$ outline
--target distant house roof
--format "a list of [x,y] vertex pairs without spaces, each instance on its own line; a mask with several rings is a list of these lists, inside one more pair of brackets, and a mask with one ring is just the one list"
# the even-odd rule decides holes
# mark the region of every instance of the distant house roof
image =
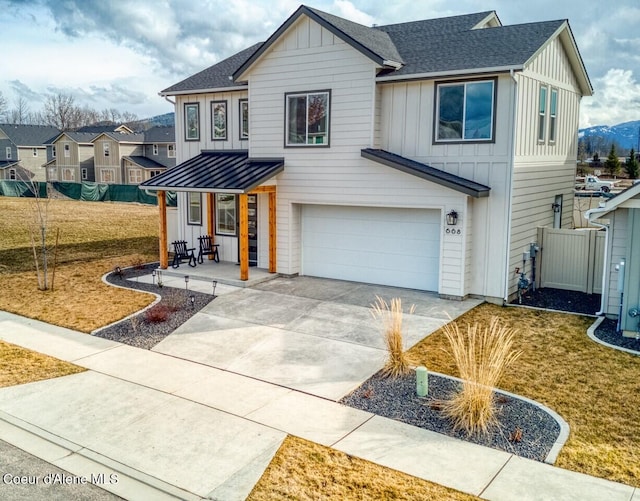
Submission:
[[16,160],[0,160],[0,169],[4,169],[18,164],[18,161]]
[[640,182],[636,182],[626,189],[607,200],[603,204],[601,201],[600,208],[592,209],[586,212],[586,216],[591,220],[600,218],[620,207],[625,207],[625,204],[631,200],[631,199],[640,198]]
[[208,150],[140,184],[140,188],[146,188],[179,191],[245,193],[272,178],[284,169],[284,159],[280,158],[272,159],[249,158],[247,150],[212,151]]
[[144,138],[146,143],[166,143],[175,142],[175,126],[156,126],[149,129],[144,132]]
[[97,125],[85,126],[81,127],[76,130],[78,132],[84,132],[97,133],[108,132],[131,133],[135,132],[131,128],[124,124],[111,124],[109,125]]
[[77,143],[82,144],[89,144],[100,134],[87,132],[81,132],[67,131],[59,134],[54,138],[50,140],[51,144],[55,142],[63,136],[67,136],[67,137]]
[[567,52],[584,95],[591,95],[593,90],[567,21],[563,20],[539,22],[508,26],[502,26],[494,10],[471,14],[373,27],[368,27],[303,5],[274,32],[266,42],[252,46],[162,91],[161,95],[187,94],[196,91],[230,88],[244,85],[243,74],[302,14],[306,15],[348,43],[382,67],[378,76],[380,80],[401,79],[515,70],[521,70],[554,36],[559,36]]
[[471,196],[478,198],[489,196],[490,191],[490,187],[475,182],[443,171],[430,166],[401,156],[384,150],[368,148],[361,150],[361,156],[363,157],[394,168],[409,174]]
[[160,169],[166,169],[167,167],[149,158],[142,156],[124,156],[123,159],[127,160],[137,165],[142,168],[147,169],[151,169],[155,170]]
[[140,144],[144,143],[145,138],[143,133],[124,133],[118,132],[109,131],[96,134],[92,141],[93,142],[97,141],[101,136],[106,136],[120,143],[131,143]]
[[34,147],[46,144],[51,137],[56,136],[60,134],[60,130],[53,126],[39,125],[5,124],[0,124],[0,128],[15,145],[20,146]]

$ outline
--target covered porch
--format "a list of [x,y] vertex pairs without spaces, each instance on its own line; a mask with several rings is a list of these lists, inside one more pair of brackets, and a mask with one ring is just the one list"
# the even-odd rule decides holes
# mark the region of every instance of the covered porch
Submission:
[[[178,274],[196,277],[200,274],[206,279],[220,278],[222,283],[226,280],[249,282],[249,196],[261,194],[268,196],[268,269],[252,268],[252,278],[263,278],[263,274],[276,274],[276,196],[277,190],[275,184],[264,185],[284,169],[284,159],[250,159],[247,151],[233,151],[204,151],[199,155],[141,184],[139,188],[157,190],[158,204],[160,216],[159,241],[159,252],[160,270],[166,270],[166,274]],[[188,193],[192,192],[205,194],[204,214],[206,221],[206,230],[201,233],[210,235],[214,244],[216,236],[215,207],[216,193],[234,194],[238,199],[237,237],[238,241],[238,263],[232,262],[215,263],[211,255],[195,268],[184,264],[175,269],[169,267],[169,252],[171,243],[168,239],[166,193],[169,190]],[[194,254],[198,255],[198,244],[192,242],[190,247],[195,247]],[[235,275],[235,280],[229,275]]]

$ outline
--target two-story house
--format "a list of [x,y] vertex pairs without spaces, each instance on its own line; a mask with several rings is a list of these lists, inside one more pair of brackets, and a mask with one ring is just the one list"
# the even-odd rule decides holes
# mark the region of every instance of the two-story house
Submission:
[[175,167],[176,163],[175,128],[172,126],[157,126],[146,130],[143,134],[144,141],[141,149],[134,154],[130,153],[122,158],[123,176],[123,184],[138,184],[162,173],[168,168]]
[[5,124],[0,124],[0,180],[24,180],[43,181],[47,178],[44,166],[49,159],[46,144],[49,140],[61,132],[55,127],[39,125]]
[[[251,252],[258,266],[287,275],[308,275],[435,291],[444,297],[480,296],[500,303],[516,291],[518,277],[514,272],[536,238],[537,226],[569,226],[572,214],[579,103],[593,91],[567,20],[503,26],[495,11],[382,26],[368,27],[301,5],[264,43],[255,45],[162,91],[161,95],[174,97],[176,105],[177,166],[141,185],[145,188],[179,191],[177,227],[170,230],[197,247],[199,234],[214,234],[224,260],[240,260],[240,278],[247,279]],[[168,245],[164,228],[161,232],[161,266],[166,266]]]
[[61,133],[51,141],[52,154],[52,158],[46,165],[47,177],[47,181],[77,182],[88,181],[95,181],[95,173],[93,153],[94,149],[92,142],[98,134],[91,132],[81,132],[67,131]]

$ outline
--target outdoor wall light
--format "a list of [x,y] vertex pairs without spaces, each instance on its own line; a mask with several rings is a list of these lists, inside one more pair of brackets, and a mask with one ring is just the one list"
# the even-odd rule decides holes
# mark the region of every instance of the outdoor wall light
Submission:
[[215,292],[217,284],[217,282],[218,281],[214,280],[213,279],[212,284],[213,289],[212,294],[214,297],[215,299]]
[[561,208],[561,205],[557,203],[553,203],[552,205],[552,209],[554,213],[559,213]]
[[446,214],[446,221],[447,225],[451,226],[455,226],[457,224],[458,220],[458,213],[454,210],[453,210]]

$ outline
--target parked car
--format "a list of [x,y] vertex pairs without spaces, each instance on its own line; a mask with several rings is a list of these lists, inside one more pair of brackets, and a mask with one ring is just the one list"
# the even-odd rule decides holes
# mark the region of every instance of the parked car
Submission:
[[580,190],[601,191],[607,193],[611,191],[616,185],[620,181],[606,181],[600,180],[596,175],[590,175],[583,178],[576,178],[576,183],[575,188]]

